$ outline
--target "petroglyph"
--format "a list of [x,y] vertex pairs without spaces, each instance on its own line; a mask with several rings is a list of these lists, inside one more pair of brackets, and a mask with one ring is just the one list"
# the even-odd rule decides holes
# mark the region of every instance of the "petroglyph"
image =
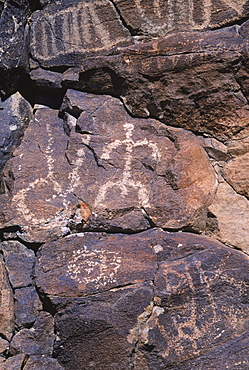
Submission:
[[[220,1],[218,5],[215,0],[166,0],[168,1],[156,0],[149,1],[139,0],[128,1],[114,0],[126,22],[136,29],[137,28],[150,35],[161,36],[165,34],[176,30],[197,29],[203,29],[223,22],[224,23],[236,17],[242,16],[244,11],[245,0],[240,0],[233,2],[228,0]],[[222,11],[224,15],[221,15]]]
[[107,0],[98,0],[96,1],[84,1],[74,5],[61,9],[56,8],[56,15],[54,8],[47,8],[42,12],[36,12],[33,18],[31,37],[32,53],[35,58],[49,59],[56,57],[60,54],[81,53],[97,52],[125,42],[130,39],[130,34],[123,26],[111,2]]
[[96,287],[103,286],[116,282],[116,277],[121,264],[122,259],[117,252],[113,252],[108,250],[103,249],[99,250],[98,249],[90,248],[84,245],[83,247],[75,251],[73,251],[73,255],[67,266],[66,276],[68,276],[80,284],[85,284],[94,283]]
[[145,146],[150,148],[152,152],[151,157],[156,161],[160,160],[160,153],[156,144],[149,141],[145,138],[141,140],[135,141],[132,138],[133,133],[134,129],[134,125],[130,123],[125,123],[123,126],[125,133],[125,139],[121,141],[122,140],[116,140],[112,142],[104,149],[102,154],[100,158],[106,160],[110,159],[111,154],[114,150],[120,146],[125,145],[125,150],[124,161],[125,163],[122,175],[122,177],[117,181],[110,180],[100,187],[98,194],[96,197],[94,206],[96,207],[102,205],[103,205],[107,193],[109,189],[116,187],[120,190],[121,197],[128,196],[130,189],[137,191],[140,205],[145,207],[150,205],[149,198],[149,192],[146,186],[140,181],[135,181],[135,174],[132,174],[132,168],[133,152],[134,148],[141,146]]

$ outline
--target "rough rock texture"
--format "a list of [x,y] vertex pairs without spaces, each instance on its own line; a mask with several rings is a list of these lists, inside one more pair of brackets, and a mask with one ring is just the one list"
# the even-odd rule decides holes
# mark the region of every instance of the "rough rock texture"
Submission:
[[[0,174],[4,166],[7,161],[11,156],[15,148],[19,145],[25,129],[26,129],[31,119],[32,115],[32,108],[28,102],[17,92],[5,101],[0,103],[0,117],[1,121],[0,132]],[[1,192],[4,192],[3,184],[1,184]]]
[[[57,117],[58,111],[42,108],[38,109],[24,136],[22,143],[14,153],[14,158],[8,162],[8,171],[12,173],[15,180],[10,200],[2,211],[5,226],[20,225],[25,232],[21,237],[31,241],[45,242],[68,233],[70,228],[117,229],[136,231],[147,229],[151,224],[165,228],[178,229],[193,224],[199,229],[204,226],[196,219],[211,202],[216,186],[216,176],[198,139],[191,133],[183,130],[170,128],[154,120],[139,120],[130,117],[117,99],[106,96],[99,97],[79,92],[68,90],[62,105],[68,130],[71,134],[69,139],[63,129],[63,120]],[[79,113],[78,121],[71,115]]]
[[9,340],[11,338],[14,328],[14,305],[13,294],[8,278],[4,264],[3,258],[1,255],[0,260],[0,288],[1,292],[0,313],[0,333],[2,337]]
[[[85,233],[69,236],[59,241],[43,245],[39,253],[36,273],[38,285],[57,307],[55,319],[58,332],[57,354],[61,363],[66,369],[91,367],[101,369],[113,368],[118,369],[154,369],[177,368],[190,369],[194,366],[203,366],[199,356],[213,361],[213,356],[219,357],[219,349],[224,345],[224,353],[229,369],[234,369],[235,364],[244,357],[243,347],[248,341],[248,315],[249,311],[248,292],[248,259],[242,254],[209,239],[185,233],[174,234],[156,229],[132,236],[118,234],[108,235],[93,233]],[[228,349],[236,343],[238,349],[236,354],[230,354]]]
[[248,266],[249,242],[249,180],[248,171],[249,149],[249,2],[245,0],[154,0],[0,0],[0,340],[0,370],[89,370],[156,370],[160,369],[183,370],[248,370],[249,312]]

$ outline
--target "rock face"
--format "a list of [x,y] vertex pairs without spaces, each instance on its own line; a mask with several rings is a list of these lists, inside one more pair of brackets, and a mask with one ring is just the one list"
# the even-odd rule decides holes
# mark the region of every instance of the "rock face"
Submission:
[[[55,317],[59,340],[56,345],[58,357],[65,369],[93,367],[101,369],[113,368],[128,369],[163,369],[171,367],[175,369],[190,369],[196,366],[204,369],[204,363],[219,357],[219,352],[223,345],[227,368],[231,369],[246,355],[242,348],[248,341],[248,261],[242,254],[209,239],[185,233],[174,234],[156,229],[132,236],[116,234],[106,235],[95,233],[86,233],[69,236],[57,242],[44,244],[39,253],[36,273],[38,285],[56,306],[57,313]],[[228,352],[235,342],[238,347],[236,354]],[[244,344],[240,350],[240,342]]]
[[[150,227],[150,223],[165,228],[177,229],[194,224],[200,228],[197,218],[211,202],[216,188],[216,176],[198,139],[191,133],[183,130],[170,128],[154,120],[139,120],[130,117],[117,99],[106,96],[97,97],[93,95],[68,90],[62,105],[68,130],[71,132],[69,139],[63,129],[63,120],[57,117],[58,112],[48,109],[38,109],[29,127],[26,131],[22,143],[14,153],[14,158],[9,161],[8,170],[13,174],[15,181],[10,200],[3,211],[5,224],[9,226],[22,225],[25,240],[44,242],[63,235],[73,228],[102,229],[140,231]],[[81,112],[77,120],[73,115],[76,111]]]
[[156,370],[160,369],[189,370],[240,370],[249,368],[248,346],[249,342],[249,304],[248,275],[249,234],[248,230],[249,190],[248,162],[249,158],[249,64],[248,60],[249,20],[249,2],[244,0],[231,1],[221,0],[156,1],[120,0],[0,0],[0,340],[0,370],[64,370],[79,369]]

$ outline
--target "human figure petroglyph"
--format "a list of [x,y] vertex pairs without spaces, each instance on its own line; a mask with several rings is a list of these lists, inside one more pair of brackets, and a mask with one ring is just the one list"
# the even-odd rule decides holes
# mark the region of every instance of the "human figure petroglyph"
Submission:
[[135,174],[132,174],[133,150],[140,146],[145,146],[151,149],[152,153],[151,154],[152,157],[156,162],[160,160],[160,153],[156,144],[150,141],[146,138],[142,139],[143,140],[134,141],[132,137],[134,129],[134,125],[131,123],[125,123],[123,126],[125,133],[125,140],[115,140],[105,147],[101,156],[100,155],[100,159],[105,160],[109,160],[112,152],[121,145],[125,145],[124,166],[122,176],[118,181],[109,180],[105,184],[101,186],[95,200],[95,207],[103,205],[108,191],[115,187],[119,188],[121,197],[128,196],[129,192],[129,188],[133,188],[138,194],[138,198],[141,206],[145,207],[150,205],[149,198],[149,193],[145,185],[140,181],[135,180]]
[[[46,143],[44,149],[40,148],[46,163],[46,175],[43,167],[43,176],[38,177],[34,181],[30,181],[26,187],[17,191],[12,200],[16,206],[19,214],[27,221],[31,221],[35,224],[42,224],[49,222],[55,226],[66,226],[70,212],[70,195],[73,195],[75,189],[80,182],[79,170],[84,160],[85,152],[81,148],[77,152],[77,158],[73,164],[72,168],[68,167],[69,171],[67,177],[68,182],[64,185],[59,180],[56,168],[56,159],[54,151],[55,145],[55,140],[53,130],[49,122],[46,122]],[[47,197],[41,200],[43,211],[38,212],[28,200],[29,198],[29,192],[41,193],[44,194],[44,188],[47,189]],[[55,200],[59,200],[60,207],[64,214],[58,211],[58,215],[53,212],[48,216],[46,214]],[[88,144],[90,140],[90,135],[82,135],[81,140],[84,144]],[[17,170],[22,171],[22,167],[20,164]],[[39,120],[35,117],[35,121],[39,126]],[[22,157],[22,152],[19,156],[20,160]]]

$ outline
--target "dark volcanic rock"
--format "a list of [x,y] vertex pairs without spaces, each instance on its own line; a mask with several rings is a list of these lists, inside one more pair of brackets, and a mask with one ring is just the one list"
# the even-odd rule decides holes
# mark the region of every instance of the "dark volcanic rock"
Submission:
[[[67,237],[60,241],[44,245],[40,250],[36,272],[38,285],[49,297],[55,306],[57,312],[55,320],[58,334],[56,350],[60,363],[67,369],[77,368],[120,369],[162,369],[169,368],[190,370],[194,367],[202,369],[221,368],[221,354],[226,357],[226,367],[231,370],[246,356],[244,349],[248,344],[248,315],[249,311],[248,288],[248,257],[210,239],[185,233],[172,234],[156,229],[132,236],[85,233]],[[236,343],[236,349],[230,350]]]
[[42,305],[39,299],[39,297],[34,286],[23,288],[15,290],[15,323],[20,327],[29,327],[35,322],[37,314],[42,309]]
[[221,26],[228,23],[234,22],[242,17],[248,16],[249,12],[248,0],[234,2],[211,0],[212,1],[204,0],[183,1],[178,0],[170,1],[155,1],[119,0],[113,0],[126,24],[134,33],[155,36],[162,36],[169,32],[176,31],[185,31],[195,29],[202,29]]
[[[27,127],[32,117],[32,109],[29,103],[17,92],[5,101],[0,103],[0,118],[1,122],[0,131],[0,177],[4,166],[7,161],[11,156],[15,148],[20,144],[24,131]],[[5,191],[5,187],[3,183],[0,187],[0,191],[3,192]]]
[[0,243],[0,250],[3,252],[5,264],[11,284],[13,288],[19,288],[28,286],[33,284],[33,280],[32,279],[34,274],[33,270],[35,262],[35,255],[33,251],[27,248],[23,245],[17,241],[9,241]]
[[25,30],[27,19],[30,13],[29,0],[15,0],[17,1],[6,0],[2,12],[0,12],[0,75],[1,79],[0,86],[0,95],[1,97],[16,90],[16,85],[18,78],[18,70],[27,70],[28,60],[28,54],[27,33]]
[[12,353],[20,352],[28,355],[51,356],[53,351],[53,346],[55,338],[54,331],[54,321],[52,316],[47,312],[43,312],[38,313],[34,326],[30,329],[23,329],[18,332],[12,339],[10,344],[10,348]]
[[131,44],[131,35],[123,25],[111,1],[107,0],[89,1],[85,0],[83,1],[75,0],[73,1],[60,1],[60,3],[50,4],[43,10],[37,11],[32,15],[31,33],[31,52],[32,58],[40,63],[42,67],[69,66],[80,65],[84,56],[91,55],[102,54],[118,46]]
[[179,33],[160,38],[148,43],[141,43],[126,48],[122,48],[114,55],[86,59],[83,63],[82,71],[79,76],[79,82],[75,83],[76,87],[91,92],[103,91],[103,93],[110,92],[121,96],[127,109],[134,115],[142,117],[155,117],[168,124],[210,134],[222,139],[232,136],[248,126],[248,103],[244,93],[249,80],[246,74],[241,78],[234,73],[240,69],[246,43],[240,34],[237,26],[227,28],[215,31],[201,32]]

